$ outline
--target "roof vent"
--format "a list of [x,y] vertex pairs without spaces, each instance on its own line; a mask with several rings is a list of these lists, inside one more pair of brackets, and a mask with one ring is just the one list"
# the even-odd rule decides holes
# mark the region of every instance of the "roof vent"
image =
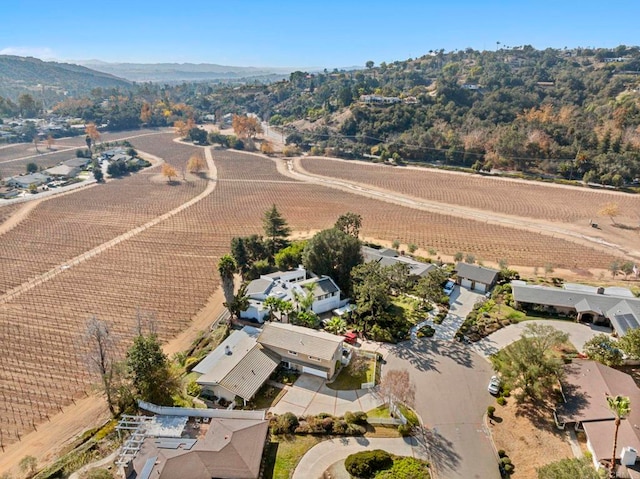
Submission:
[[229,345],[226,345],[225,348],[225,354],[228,355],[232,355],[232,351]]

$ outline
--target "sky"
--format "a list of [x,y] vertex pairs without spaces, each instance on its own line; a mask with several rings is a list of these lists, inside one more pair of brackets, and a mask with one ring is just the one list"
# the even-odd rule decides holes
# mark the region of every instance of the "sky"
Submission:
[[485,1],[481,0],[410,1],[290,0],[270,2],[254,0],[197,0],[181,1],[113,0],[102,2],[67,0],[59,2],[27,0],[0,0],[0,54],[11,54],[63,61],[97,59],[102,61],[147,63],[174,62],[212,63],[236,66],[307,67],[339,68],[364,65],[369,59],[377,63],[420,57],[431,50],[451,51],[469,47],[480,50],[494,50],[498,42],[506,46],[531,45],[537,48],[605,47],[640,44],[638,21],[640,17],[640,1],[542,0]]

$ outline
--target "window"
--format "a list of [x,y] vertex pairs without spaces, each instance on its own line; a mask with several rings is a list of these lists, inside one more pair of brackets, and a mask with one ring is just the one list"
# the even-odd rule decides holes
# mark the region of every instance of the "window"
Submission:
[[294,351],[290,351],[289,349],[288,354],[289,354],[293,356],[297,356],[298,353]]
[[321,359],[316,357],[310,356],[307,357],[311,360],[312,360],[320,362],[321,360]]

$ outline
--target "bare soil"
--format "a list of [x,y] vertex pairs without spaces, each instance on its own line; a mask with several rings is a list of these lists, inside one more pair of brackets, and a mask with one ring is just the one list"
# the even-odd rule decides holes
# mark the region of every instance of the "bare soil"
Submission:
[[515,469],[514,477],[521,479],[537,479],[536,468],[561,459],[574,457],[567,437],[567,433],[556,428],[549,404],[529,405],[517,405],[514,398],[508,398],[506,406],[496,405],[495,419],[490,422],[490,429],[496,448],[504,450],[511,459]]

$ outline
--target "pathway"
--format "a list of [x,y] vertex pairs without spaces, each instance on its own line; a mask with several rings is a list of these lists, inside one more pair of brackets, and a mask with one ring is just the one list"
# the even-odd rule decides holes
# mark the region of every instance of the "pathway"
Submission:
[[378,438],[356,437],[347,437],[336,439],[331,439],[324,441],[310,449],[302,458],[293,473],[292,479],[323,479],[323,473],[333,464],[344,459],[351,454],[365,450],[382,449],[390,453],[402,456],[408,456],[426,460],[426,454],[413,437],[401,438]]

